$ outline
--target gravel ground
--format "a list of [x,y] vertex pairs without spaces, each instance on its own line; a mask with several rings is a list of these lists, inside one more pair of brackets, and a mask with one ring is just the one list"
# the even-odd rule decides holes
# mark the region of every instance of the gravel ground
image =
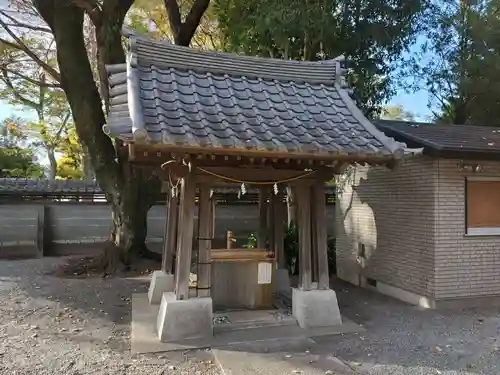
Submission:
[[45,274],[66,259],[62,258],[45,258],[36,260],[10,261],[0,261],[0,374],[18,375],[43,374],[59,375],[109,374],[126,375],[195,374],[212,375],[221,374],[210,351],[161,354],[131,358],[130,351],[131,294],[135,292],[145,292],[148,286],[148,278],[107,278],[65,279]]
[[[0,374],[39,375],[49,374],[54,375],[114,374],[123,375],[197,374],[210,375],[221,374],[210,351],[191,352],[132,357],[129,352],[131,311],[130,298],[132,293],[147,291],[148,278],[107,278],[65,279],[45,274],[65,258],[45,258],[40,260],[0,261]],[[357,288],[337,281],[333,286],[337,292],[342,315],[366,327],[366,333],[314,338],[313,352],[336,356],[359,374],[374,375],[491,375],[500,374],[500,308],[454,311],[437,311],[420,309],[370,291]]]
[[335,282],[333,286],[338,294],[339,303],[342,314],[354,321],[364,325],[367,331],[361,334],[330,337],[314,338],[321,350],[335,356],[361,374],[378,375],[421,375],[426,374],[459,375],[485,374],[490,375],[500,374],[500,308],[495,308],[457,311],[449,310],[445,311],[427,310],[412,306],[370,291],[357,288],[341,282]]

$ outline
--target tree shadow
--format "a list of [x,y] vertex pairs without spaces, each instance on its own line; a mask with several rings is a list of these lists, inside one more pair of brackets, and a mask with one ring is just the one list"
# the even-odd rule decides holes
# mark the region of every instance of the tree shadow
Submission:
[[69,259],[80,259],[73,257],[69,258],[65,257],[57,258],[47,257],[39,259],[0,261],[0,279],[13,284],[20,296],[24,296],[27,301],[18,301],[22,303],[33,301],[50,306],[49,312],[54,308],[63,311],[68,309],[73,312],[72,315],[82,315],[83,320],[100,319],[116,324],[131,324],[131,293],[141,293],[146,292],[149,284],[149,275],[144,275],[140,277],[105,277],[62,278],[49,274],[55,269]]

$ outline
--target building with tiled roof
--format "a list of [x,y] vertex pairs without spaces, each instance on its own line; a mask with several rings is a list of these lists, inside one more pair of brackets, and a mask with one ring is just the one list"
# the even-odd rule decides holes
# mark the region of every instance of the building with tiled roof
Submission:
[[[262,288],[262,284],[276,283],[276,274],[282,275],[279,280],[288,280],[288,271],[284,256],[285,192],[293,191],[294,203],[298,225],[299,288],[294,290],[292,301],[294,316],[301,327],[320,327],[342,324],[335,292],[330,289],[328,265],[325,184],[354,162],[395,167],[407,153],[406,145],[387,136],[365,117],[351,98],[343,78],[342,58],[314,62],[279,60],[197,50],[131,36],[126,63],[108,66],[110,97],[108,119],[102,130],[117,142],[118,152],[136,167],[153,167],[170,190],[162,269],[153,275],[149,296],[150,303],[161,303],[157,327],[159,340],[170,341],[188,337],[213,335],[212,308],[269,308],[272,304],[274,287]],[[209,238],[215,224],[212,186],[221,183],[239,183],[243,193],[247,184],[259,187],[259,226],[256,249],[232,250],[231,228],[228,229],[227,249],[213,249]],[[199,270],[196,291],[192,296],[189,290],[190,262],[194,246],[198,246],[197,265]],[[199,240],[193,243],[195,189],[199,190],[197,231]],[[270,275],[264,279],[240,276],[257,274],[257,266]],[[290,293],[290,283],[283,281],[279,290]],[[172,273],[175,252],[175,281]],[[237,262],[225,262],[225,256]]]

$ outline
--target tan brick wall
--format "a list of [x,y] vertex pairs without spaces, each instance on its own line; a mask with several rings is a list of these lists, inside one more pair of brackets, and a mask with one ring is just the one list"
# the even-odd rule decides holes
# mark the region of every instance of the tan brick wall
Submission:
[[[354,170],[352,178],[344,186],[343,193],[339,195],[336,214],[337,256],[337,273],[340,278],[357,284],[360,275],[421,295],[434,297],[434,251],[436,222],[435,217],[435,191],[437,184],[437,161],[429,158],[420,157],[406,161],[393,171],[380,167],[358,167]],[[365,266],[361,267],[357,261],[359,243],[365,244],[366,257]]]
[[[436,268],[436,283],[435,287],[436,299],[500,295],[500,236],[465,236],[465,178],[468,174],[460,171],[457,165],[459,161],[440,159],[439,163],[437,205],[437,230],[435,264]],[[500,164],[492,162],[479,162],[483,168],[482,172],[468,175],[491,177],[500,177]]]

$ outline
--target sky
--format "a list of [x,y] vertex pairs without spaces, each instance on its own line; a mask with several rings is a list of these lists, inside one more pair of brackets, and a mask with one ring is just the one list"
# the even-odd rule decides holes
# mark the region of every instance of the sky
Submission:
[[8,117],[15,116],[26,118],[27,116],[31,116],[31,114],[27,115],[26,111],[23,111],[22,108],[16,108],[3,101],[0,100],[0,121]]

